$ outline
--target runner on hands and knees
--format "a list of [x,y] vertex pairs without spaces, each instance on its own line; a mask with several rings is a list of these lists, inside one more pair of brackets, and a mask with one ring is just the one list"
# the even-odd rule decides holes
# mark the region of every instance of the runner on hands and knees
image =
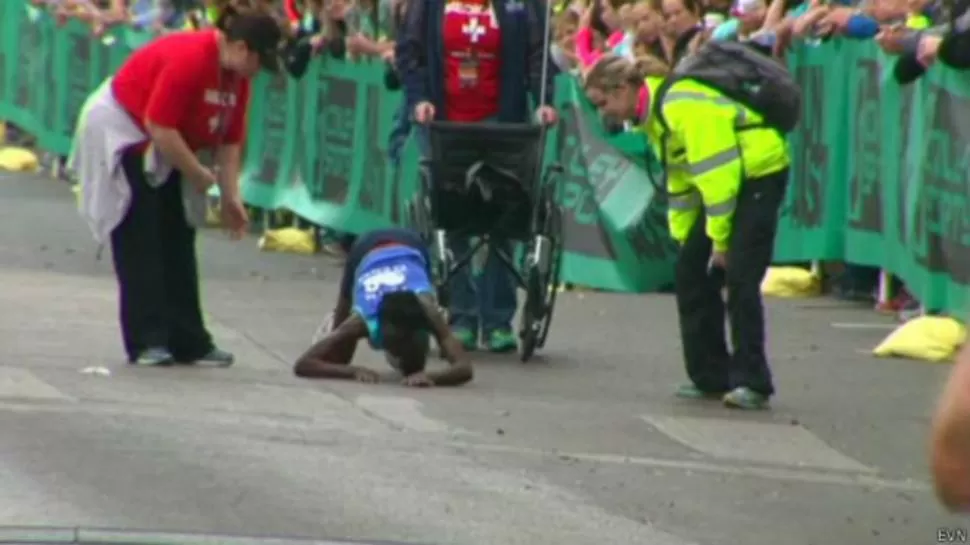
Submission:
[[[453,336],[434,298],[426,246],[417,233],[406,229],[393,228],[373,231],[362,236],[351,247],[345,265],[331,331],[299,358],[293,368],[296,375],[307,378],[331,378],[352,379],[364,382],[376,382],[379,376],[374,370],[350,365],[359,339],[367,339],[372,348],[384,351],[389,363],[404,375],[404,384],[411,386],[457,386],[470,381],[473,376],[472,368],[459,341]],[[442,371],[425,371],[432,334],[450,366]]]

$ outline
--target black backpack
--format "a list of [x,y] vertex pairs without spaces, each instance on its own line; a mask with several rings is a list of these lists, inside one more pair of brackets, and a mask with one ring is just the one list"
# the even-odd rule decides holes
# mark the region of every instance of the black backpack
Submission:
[[660,86],[655,101],[655,115],[666,130],[667,126],[662,114],[662,104],[665,94],[673,84],[682,79],[693,79],[716,90],[725,96],[757,112],[765,119],[759,126],[767,126],[785,134],[790,132],[799,124],[802,108],[802,91],[784,64],[750,44],[731,41],[712,41],[705,44],[694,54],[683,58],[674,68],[671,74]]

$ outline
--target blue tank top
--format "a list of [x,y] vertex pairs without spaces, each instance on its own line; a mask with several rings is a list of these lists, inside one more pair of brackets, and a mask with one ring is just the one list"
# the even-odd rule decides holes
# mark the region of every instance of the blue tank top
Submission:
[[383,348],[378,319],[378,310],[384,295],[398,291],[411,291],[417,294],[434,292],[427,270],[427,265],[420,251],[410,247],[399,245],[391,245],[373,250],[366,255],[356,270],[353,297],[353,310],[362,317],[367,325],[370,345],[376,349]]

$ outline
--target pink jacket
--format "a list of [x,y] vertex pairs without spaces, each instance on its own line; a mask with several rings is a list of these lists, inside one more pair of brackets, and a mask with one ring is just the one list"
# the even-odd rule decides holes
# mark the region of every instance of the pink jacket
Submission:
[[[586,69],[593,65],[604,53],[593,48],[593,31],[588,27],[583,27],[578,30],[575,37],[576,51],[577,56],[581,69]],[[622,31],[616,31],[608,37],[606,46],[612,48],[619,44],[624,38],[625,33]]]

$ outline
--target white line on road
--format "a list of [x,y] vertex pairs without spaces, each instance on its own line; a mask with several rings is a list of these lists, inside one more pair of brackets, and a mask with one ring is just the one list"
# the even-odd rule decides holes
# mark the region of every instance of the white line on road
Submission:
[[846,486],[863,487],[908,492],[930,492],[930,486],[924,482],[908,479],[891,479],[865,474],[847,474],[808,470],[801,470],[785,468],[761,467],[746,465],[731,465],[675,459],[665,459],[636,456],[594,453],[554,451],[507,445],[453,442],[452,445],[470,450],[544,457],[557,457],[564,460],[574,460],[593,463],[624,465],[634,465],[659,469],[702,472],[743,477],[750,477],[815,484],[830,484]]
[[[458,449],[546,458],[571,459],[595,464],[628,465],[688,472],[694,471],[717,474],[816,484],[831,484],[858,487],[868,487],[907,492],[927,492],[931,489],[926,483],[913,480],[896,480],[865,474],[840,473],[747,465],[731,465],[719,463],[601,453],[573,452],[495,444],[447,440],[441,444]],[[0,411],[28,413],[61,413],[103,415],[121,415],[179,420],[188,419],[209,425],[242,425],[239,416],[206,411],[202,415],[196,409],[189,415],[178,414],[169,408],[93,404],[51,405],[0,402]],[[336,432],[352,434],[362,440],[366,440],[369,429],[348,430],[346,426],[327,428],[326,423],[292,422],[270,418],[257,419],[247,415],[245,425],[250,428],[264,427],[278,433],[290,429],[298,435],[310,429],[331,429]]]
[[893,330],[899,327],[899,324],[887,323],[864,323],[842,322],[834,322],[830,324],[832,328],[845,329],[860,329],[883,330]]

